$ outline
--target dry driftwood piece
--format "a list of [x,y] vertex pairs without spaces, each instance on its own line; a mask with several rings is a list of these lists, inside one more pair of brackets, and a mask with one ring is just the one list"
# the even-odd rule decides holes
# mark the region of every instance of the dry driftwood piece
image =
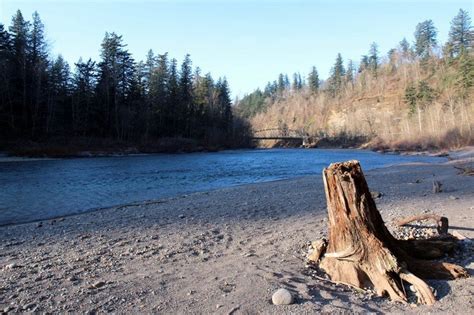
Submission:
[[453,264],[429,261],[423,259],[438,257],[452,249],[454,245],[453,240],[397,240],[388,231],[372,198],[358,160],[332,164],[323,171],[323,177],[328,207],[329,227],[329,238],[326,252],[321,259],[319,266],[327,273],[334,282],[346,283],[359,288],[374,288],[378,295],[387,295],[394,301],[406,302],[407,298],[402,282],[412,284],[416,290],[419,302],[425,304],[432,304],[436,301],[434,295],[429,287],[421,278],[451,279],[469,276],[464,268]]
[[402,226],[415,221],[430,220],[434,220],[437,224],[437,230],[440,235],[447,234],[449,226],[448,221],[449,220],[445,217],[433,214],[420,214],[422,215],[418,215],[405,218],[399,220],[395,223],[399,226]]

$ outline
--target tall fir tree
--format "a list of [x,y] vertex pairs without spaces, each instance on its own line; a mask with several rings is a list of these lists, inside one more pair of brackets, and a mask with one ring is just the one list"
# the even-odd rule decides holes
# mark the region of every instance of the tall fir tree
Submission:
[[294,73],[293,76],[293,80],[292,87],[293,91],[298,91],[302,89],[303,88],[303,84],[302,79],[300,73]]
[[369,52],[369,67],[374,77],[377,77],[377,73],[379,62],[378,49],[378,45],[374,42],[373,42],[370,47]]
[[167,135],[174,136],[179,134],[178,122],[180,121],[179,116],[181,112],[180,109],[180,101],[179,80],[179,76],[177,68],[177,61],[174,57],[170,60],[169,71],[169,94],[168,103],[170,107],[170,129]]
[[185,120],[182,124],[183,129],[182,131],[184,136],[188,137],[192,137],[192,130],[195,122],[194,119],[194,112],[195,110],[193,102],[193,83],[192,64],[189,53],[187,54],[182,62],[179,81],[179,100],[181,112],[181,117]]
[[97,82],[97,72],[96,63],[89,58],[87,62],[83,62],[82,57],[75,65],[75,72],[73,76],[72,83],[72,132],[74,136],[89,136],[98,134],[99,112],[95,96],[95,89]]
[[281,96],[282,95],[286,88],[286,86],[285,75],[282,73],[280,73],[278,77],[278,92]]
[[134,66],[134,61],[130,54],[125,48],[122,37],[114,33],[106,33],[101,46],[101,61],[98,66],[99,68],[99,78],[97,86],[97,94],[99,102],[103,104],[102,111],[102,120],[101,127],[103,136],[108,136],[123,140],[128,135],[131,110],[129,96],[135,71]]
[[335,63],[332,69],[331,70],[331,74],[329,80],[329,89],[330,93],[334,96],[339,93],[342,87],[343,83],[343,79],[345,75],[345,71],[342,57],[340,53],[338,53]]
[[12,71],[11,67],[12,59],[12,49],[10,35],[6,29],[5,31],[4,25],[0,23],[0,135],[0,139],[7,138],[12,136],[12,132],[15,128],[15,116],[13,110],[11,91],[11,81]]
[[50,104],[46,105],[47,81],[48,58],[47,47],[44,35],[44,25],[41,20],[39,14],[35,11],[33,14],[33,20],[30,34],[28,40],[29,53],[28,62],[31,68],[31,73],[30,86],[31,92],[29,101],[32,109],[32,116],[31,120],[32,124],[31,128],[31,132],[33,136],[39,133],[49,132],[49,119],[46,120],[46,130],[42,130],[41,121],[43,121],[45,117],[50,118],[53,114],[48,111],[53,110]]
[[150,76],[149,91],[149,98],[151,102],[151,107],[154,119],[153,120],[152,127],[157,137],[162,136],[165,132],[168,126],[167,125],[168,118],[171,113],[168,105],[169,97],[169,91],[168,54],[166,53],[157,56],[157,66],[152,71]]
[[367,69],[369,69],[369,56],[365,55],[364,54],[361,58],[361,59],[358,72],[360,73]]
[[471,19],[467,11],[460,9],[458,13],[451,22],[451,27],[449,32],[449,36],[448,43],[452,53],[454,56],[458,56],[465,52],[472,51],[474,43],[474,31],[471,25]]
[[411,48],[409,43],[406,38],[403,38],[401,42],[400,40],[399,47],[399,49],[401,53],[404,58],[408,58],[411,54]]
[[28,41],[30,29],[30,23],[24,19],[20,10],[19,9],[13,17],[11,25],[9,29],[12,40],[12,68],[11,79],[12,83],[11,87],[12,91],[11,96],[16,102],[12,105],[15,116],[20,118],[16,128],[19,132],[18,136],[26,136],[31,126],[31,108],[29,102],[29,95],[30,87],[28,84],[30,78],[32,77],[31,72],[31,68],[28,63],[28,51],[29,53]]
[[431,55],[434,48],[437,44],[437,31],[432,20],[427,20],[420,23],[416,26],[416,29],[414,34],[415,38],[415,54],[423,59],[427,59]]
[[230,91],[227,79],[224,77],[223,79],[219,79],[216,85],[218,96],[218,104],[219,108],[221,125],[223,130],[224,134],[229,134],[231,126],[232,120],[232,102],[230,96]]
[[315,66],[313,66],[308,76],[308,84],[309,88],[312,93],[318,93],[320,86],[320,81],[318,72]]
[[72,113],[71,102],[69,98],[71,88],[70,75],[70,68],[68,64],[60,54],[52,63],[49,71],[50,73],[50,82],[48,100],[47,104],[48,104],[46,120],[45,133],[48,135],[56,133],[67,134],[71,132],[70,127],[72,123]]
[[350,59],[349,58],[346,74],[346,80],[353,88],[354,82],[354,76],[356,71],[355,66],[352,60]]

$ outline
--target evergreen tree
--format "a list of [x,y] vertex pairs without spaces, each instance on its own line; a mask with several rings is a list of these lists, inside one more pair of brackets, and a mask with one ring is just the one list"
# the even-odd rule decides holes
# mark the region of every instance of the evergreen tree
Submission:
[[33,21],[30,33],[28,39],[28,45],[29,49],[28,54],[28,63],[31,68],[31,74],[30,87],[31,91],[30,98],[30,102],[32,110],[32,122],[31,131],[33,136],[39,132],[36,130],[41,128],[41,122],[44,121],[44,117],[47,117],[46,124],[46,128],[45,132],[49,132],[49,118],[54,114],[49,112],[52,109],[49,103],[46,109],[46,99],[47,89],[46,84],[47,78],[48,58],[47,47],[44,36],[44,26],[39,15],[36,11],[33,14]]
[[303,80],[300,73],[298,73],[298,88],[299,90],[303,89],[303,88],[305,85],[304,78]]
[[273,84],[268,82],[265,93],[258,89],[253,92],[244,96],[238,103],[236,107],[240,115],[246,119],[254,116],[265,109],[265,99],[272,95]]
[[230,92],[227,80],[225,77],[223,79],[219,79],[216,85],[216,87],[218,98],[218,104],[220,116],[221,125],[223,130],[225,134],[228,134],[230,131],[232,120],[232,102],[230,96]]
[[69,129],[72,123],[72,108],[69,106],[70,102],[69,98],[71,86],[70,83],[70,68],[68,64],[60,54],[55,61],[51,64],[50,75],[50,82],[47,114],[45,130],[46,134],[50,134],[58,131],[62,134],[67,134],[71,131]]
[[437,43],[437,31],[431,19],[420,23],[416,26],[416,30],[414,35],[415,37],[415,51],[416,55],[424,59],[428,58],[431,54],[433,49]]
[[289,78],[287,74],[285,74],[284,77],[284,88],[285,90],[289,90],[290,88],[290,82]]
[[451,51],[454,56],[458,56],[464,52],[467,52],[468,50],[472,50],[474,42],[474,32],[471,25],[471,19],[467,11],[460,9],[456,17],[452,20],[450,29],[449,34],[449,39],[448,41],[452,50]]
[[170,113],[169,121],[170,129],[167,133],[168,135],[173,136],[178,135],[180,131],[178,127],[178,123],[180,122],[179,114],[180,116],[183,112],[180,106],[180,98],[179,77],[177,69],[177,60],[173,58],[170,62],[169,67],[169,82],[168,91],[169,89],[168,101]]
[[28,93],[30,90],[28,83],[28,78],[31,78],[31,69],[27,62],[29,46],[28,45],[29,30],[30,24],[24,19],[20,10],[18,10],[12,19],[12,23],[9,29],[12,40],[12,66],[11,79],[12,83],[11,87],[12,91],[11,96],[15,103],[13,105],[14,116],[22,118],[16,129],[21,130],[21,135],[25,135],[30,130],[31,122],[31,106],[30,108]]
[[12,49],[10,35],[4,28],[4,25],[0,23],[0,135],[0,140],[3,138],[7,138],[12,136],[12,132],[15,128],[15,117],[12,106],[11,87],[11,75]]
[[301,77],[302,76],[298,73],[294,73],[293,76],[293,80],[292,87],[293,91],[297,91],[302,89],[303,85]]
[[403,38],[403,39],[399,44],[399,48],[402,55],[402,56],[406,58],[410,56],[411,52],[411,48],[409,42],[405,39],[407,38]]
[[144,64],[144,73],[145,89],[147,93],[149,92],[151,79],[152,74],[156,66],[156,58],[152,49],[150,49],[147,54],[145,63]]
[[331,70],[331,74],[329,80],[329,89],[330,93],[334,96],[338,93],[339,93],[342,87],[343,81],[343,79],[345,75],[345,71],[341,54],[339,53],[337,56],[335,64]]
[[285,75],[282,73],[280,73],[278,79],[278,88],[277,88],[279,95],[282,95],[286,87]]
[[318,93],[320,85],[319,75],[315,66],[313,66],[311,71],[308,76],[308,84],[309,88],[312,93]]
[[409,112],[410,114],[414,114],[416,110],[417,98],[417,93],[415,85],[411,82],[406,88],[405,90],[405,94],[404,98],[409,107]]
[[195,110],[193,102],[193,85],[192,64],[189,53],[184,58],[181,68],[179,83],[179,99],[182,116],[184,120],[184,124],[182,125],[184,128],[183,132],[185,136],[190,137],[194,123],[194,114]]
[[361,58],[359,69],[358,73],[359,72],[360,73],[369,68],[369,57],[367,55],[363,55]]
[[128,134],[128,130],[130,119],[133,114],[130,106],[129,97],[135,72],[134,61],[130,54],[125,48],[122,37],[114,33],[106,33],[102,45],[101,56],[102,60],[99,64],[99,78],[97,88],[97,95],[99,99],[99,103],[103,104],[101,111],[102,120],[101,127],[103,136],[113,136],[119,139],[124,139]]
[[418,86],[417,99],[421,106],[423,107],[427,106],[432,102],[435,97],[435,92],[429,85],[426,81],[423,80],[419,82]]
[[203,78],[196,70],[195,78],[194,91],[193,93],[194,97],[194,102],[197,109],[197,115],[200,122],[200,129],[202,129],[198,134],[200,136],[204,136],[206,130],[205,126],[211,125],[217,115],[217,111],[215,107],[214,100],[214,82],[210,73],[207,73]]
[[169,90],[168,55],[167,53],[158,56],[157,61],[157,67],[152,72],[150,76],[149,91],[149,98],[151,102],[151,107],[154,119],[153,128],[155,130],[156,136],[161,136],[167,128],[166,120],[167,120],[170,114],[170,110],[168,106],[169,94]]
[[144,112],[143,114],[145,123],[144,130],[144,138],[148,139],[152,130],[155,125],[153,114],[152,105],[152,101],[150,97],[150,87],[152,74],[155,70],[156,66],[156,58],[152,49],[150,49],[147,53],[143,68],[143,76],[145,96],[144,95],[145,103],[143,106]]
[[460,96],[465,97],[468,90],[474,86],[474,56],[471,54],[462,53],[459,59],[459,71],[457,81],[457,85],[460,91]]
[[99,110],[96,105],[95,98],[95,89],[97,81],[97,73],[96,64],[90,58],[86,63],[81,59],[74,65],[76,66],[72,81],[73,96],[72,99],[72,130],[74,135],[84,136],[98,134]]
[[354,75],[356,70],[354,64],[352,60],[350,59],[348,62],[348,64],[346,74],[346,81],[351,84],[352,87],[354,83]]
[[48,56],[47,51],[47,47],[46,42],[44,36],[44,26],[37,11],[33,12],[33,21],[31,31],[29,38],[30,57],[32,65],[35,66],[39,63],[44,62]]
[[369,54],[369,67],[372,73],[376,78],[377,76],[377,71],[379,62],[378,51],[378,47],[376,43],[374,42],[373,42],[370,47]]
[[391,72],[393,73],[396,69],[396,63],[397,53],[396,49],[393,49],[393,48],[388,51],[387,55],[389,62],[389,67]]

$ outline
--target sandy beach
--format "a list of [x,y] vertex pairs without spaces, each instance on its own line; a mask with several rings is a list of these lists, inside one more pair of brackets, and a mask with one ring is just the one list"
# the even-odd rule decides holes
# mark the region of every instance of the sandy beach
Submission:
[[[99,312],[184,314],[246,314],[364,312],[456,313],[464,314],[474,309],[474,277],[452,281],[430,281],[439,301],[432,307],[392,303],[388,299],[359,294],[345,287],[312,278],[303,262],[307,243],[327,235],[326,204],[320,173],[309,177],[242,186],[108,209],[59,219],[4,227],[0,227],[0,311],[9,312]],[[450,231],[457,231],[469,238],[474,238],[474,177],[461,175],[454,166],[473,165],[472,149],[450,155],[454,159],[442,164],[408,164],[373,170],[365,173],[370,189],[384,194],[375,201],[388,227],[394,219],[424,212],[432,212],[450,218]],[[474,274],[474,246],[466,240],[455,261]],[[279,288],[288,288],[295,297],[295,304],[277,307],[271,303],[272,293]],[[431,191],[433,178],[443,183],[443,192],[435,194]]]

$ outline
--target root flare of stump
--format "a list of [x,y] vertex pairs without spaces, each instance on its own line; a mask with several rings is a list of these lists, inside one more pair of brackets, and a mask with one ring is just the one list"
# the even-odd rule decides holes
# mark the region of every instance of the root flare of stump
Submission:
[[442,257],[445,253],[452,252],[456,245],[456,238],[446,238],[435,240],[399,240],[393,237],[386,227],[371,195],[358,160],[339,163],[335,163],[323,170],[323,177],[328,209],[329,227],[329,236],[327,242],[313,243],[322,247],[307,258],[314,263],[319,263],[319,267],[325,271],[333,282],[345,283],[358,288],[373,288],[379,296],[387,295],[394,301],[407,302],[407,296],[403,286],[403,281],[414,286],[419,303],[431,305],[435,302],[435,297],[431,289],[423,279],[454,279],[468,276],[467,271],[460,266],[452,264],[426,260]]

